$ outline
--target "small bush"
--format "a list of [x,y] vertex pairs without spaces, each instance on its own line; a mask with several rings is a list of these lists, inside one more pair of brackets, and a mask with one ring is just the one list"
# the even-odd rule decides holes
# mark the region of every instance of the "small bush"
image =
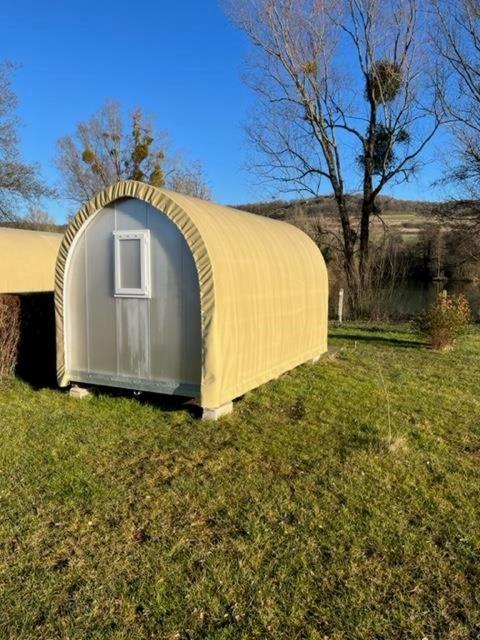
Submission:
[[13,374],[15,369],[18,352],[18,347],[20,332],[20,301],[18,296],[10,295],[0,295],[0,380]]
[[434,303],[432,304],[422,313],[417,321],[417,327],[427,338],[430,345],[433,349],[441,350],[452,349],[457,339],[465,330],[471,318],[471,310],[466,297],[462,294],[449,296],[445,292],[438,294]]

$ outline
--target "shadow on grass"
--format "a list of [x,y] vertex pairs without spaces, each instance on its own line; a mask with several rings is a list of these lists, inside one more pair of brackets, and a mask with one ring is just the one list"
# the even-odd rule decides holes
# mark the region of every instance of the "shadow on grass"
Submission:
[[100,386],[81,384],[81,386],[97,396],[105,396],[111,398],[124,398],[130,400],[134,400],[143,405],[152,406],[160,410],[165,412],[186,411],[194,417],[200,417],[202,413],[202,409],[194,399],[181,396],[169,395],[146,392],[114,387]]
[[362,335],[355,333],[342,333],[332,337],[358,342],[368,342],[381,345],[391,346],[405,348],[411,348],[422,349],[426,347],[426,344],[418,340],[415,340],[398,337],[387,337],[380,335]]

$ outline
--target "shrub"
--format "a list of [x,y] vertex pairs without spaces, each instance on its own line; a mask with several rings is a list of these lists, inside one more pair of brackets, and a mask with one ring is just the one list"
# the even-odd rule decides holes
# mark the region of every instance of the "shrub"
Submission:
[[19,338],[20,334],[20,301],[18,296],[10,295],[0,295],[0,380],[13,374],[17,359]]
[[457,339],[465,330],[471,318],[471,311],[467,300],[463,294],[448,296],[445,291],[437,295],[437,299],[422,313],[417,321],[417,327],[427,338],[430,345],[433,349],[443,350],[453,348]]

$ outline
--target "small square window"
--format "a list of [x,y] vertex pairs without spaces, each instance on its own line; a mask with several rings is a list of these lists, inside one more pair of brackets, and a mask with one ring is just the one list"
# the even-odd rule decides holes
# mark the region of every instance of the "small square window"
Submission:
[[140,297],[145,298],[150,297],[150,234],[148,229],[139,231],[115,231],[114,234],[115,297]]

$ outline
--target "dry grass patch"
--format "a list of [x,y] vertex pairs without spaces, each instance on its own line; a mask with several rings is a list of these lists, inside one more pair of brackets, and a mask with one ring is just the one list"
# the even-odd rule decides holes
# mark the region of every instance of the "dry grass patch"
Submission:
[[0,380],[7,378],[13,374],[17,360],[17,352],[20,335],[20,301],[18,296],[0,294]]

